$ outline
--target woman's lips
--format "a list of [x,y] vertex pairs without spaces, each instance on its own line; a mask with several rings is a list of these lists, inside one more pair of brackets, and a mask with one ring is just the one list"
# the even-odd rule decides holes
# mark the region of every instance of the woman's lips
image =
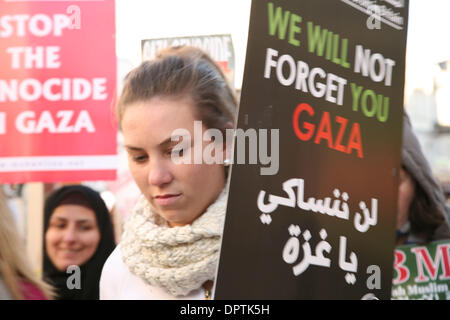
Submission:
[[162,206],[168,206],[174,204],[181,196],[181,194],[165,194],[163,195],[159,195],[154,197],[154,201],[155,201],[157,205]]
[[80,252],[81,251],[80,249],[76,250],[61,249],[60,248],[59,253],[63,258],[70,259],[72,259],[76,257]]

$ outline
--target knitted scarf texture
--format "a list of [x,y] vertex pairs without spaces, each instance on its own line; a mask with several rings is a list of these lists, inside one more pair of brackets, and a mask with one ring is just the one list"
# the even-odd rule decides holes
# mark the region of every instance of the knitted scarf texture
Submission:
[[220,246],[227,201],[227,196],[225,188],[216,201],[208,207],[206,211],[190,225],[178,227],[169,227],[165,221],[156,213],[144,196],[141,196],[133,210],[131,217],[125,225],[124,232],[120,246],[124,262],[131,272],[145,281],[152,286],[156,286],[164,289],[174,296],[185,296],[193,290],[200,288],[204,282],[214,279],[218,263]]

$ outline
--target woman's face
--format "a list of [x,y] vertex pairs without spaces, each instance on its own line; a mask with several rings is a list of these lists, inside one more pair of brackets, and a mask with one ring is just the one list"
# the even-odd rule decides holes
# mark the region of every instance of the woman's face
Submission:
[[398,193],[398,208],[397,223],[396,228],[399,229],[407,222],[409,214],[409,208],[414,196],[415,192],[415,186],[414,181],[410,174],[402,168],[400,170],[399,195]]
[[[155,97],[148,101],[129,105],[124,112],[121,124],[125,143],[129,158],[130,171],[140,190],[155,209],[157,213],[165,219],[171,227],[190,224],[204,212],[206,208],[216,200],[225,185],[225,174],[223,165],[215,163],[207,164],[203,161],[199,164],[195,164],[191,158],[191,164],[175,163],[172,159],[172,152],[177,152],[174,148],[180,141],[171,141],[171,137],[175,129],[182,129],[187,130],[192,138],[190,143],[184,146],[183,155],[186,156],[190,149],[192,158],[194,154],[194,133],[195,107],[190,98],[186,97],[174,99],[162,97]],[[203,150],[209,143],[202,140],[201,145],[203,155]]]
[[80,266],[87,262],[95,253],[100,240],[100,233],[94,211],[83,206],[66,204],[57,207],[54,211],[50,219],[48,228],[45,235],[46,247],[48,256],[56,268],[61,271],[65,271],[71,265],[75,265]]

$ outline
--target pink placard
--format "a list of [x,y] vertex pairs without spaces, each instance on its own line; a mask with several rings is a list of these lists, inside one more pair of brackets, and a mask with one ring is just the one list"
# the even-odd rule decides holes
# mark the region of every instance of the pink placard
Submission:
[[117,164],[117,128],[111,111],[113,96],[116,86],[115,26],[115,6],[113,0],[57,1],[40,1],[0,0],[0,183],[18,183],[34,181],[53,182],[115,179]]

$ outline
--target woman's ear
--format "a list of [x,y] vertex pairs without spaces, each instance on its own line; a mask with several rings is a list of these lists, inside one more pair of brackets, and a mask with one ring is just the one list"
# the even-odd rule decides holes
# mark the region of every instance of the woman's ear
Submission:
[[223,146],[224,158],[224,163],[226,166],[231,164],[233,160],[233,154],[234,136],[235,132],[233,123],[229,121],[229,122],[226,123],[225,128],[226,135],[225,140],[225,142]]

